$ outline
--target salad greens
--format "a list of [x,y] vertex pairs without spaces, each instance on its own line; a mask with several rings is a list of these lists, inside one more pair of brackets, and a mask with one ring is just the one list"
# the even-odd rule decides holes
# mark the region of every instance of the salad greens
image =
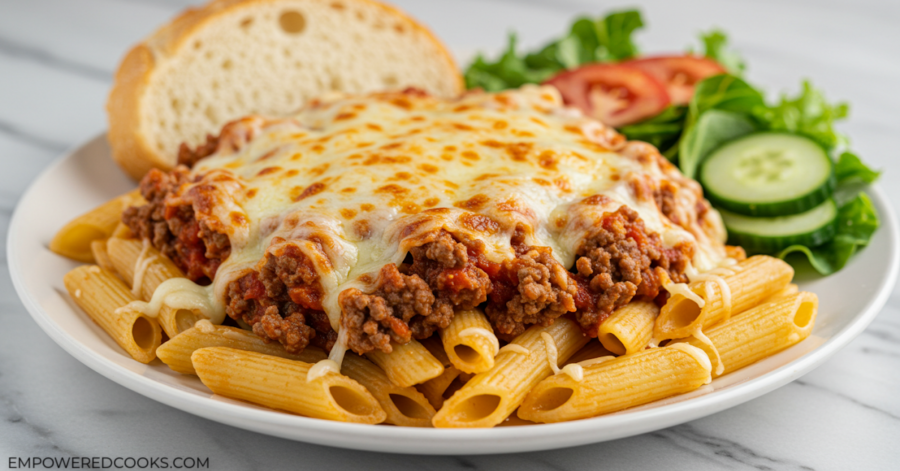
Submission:
[[704,56],[717,62],[727,70],[731,75],[741,76],[746,67],[743,58],[737,53],[727,48],[728,39],[726,34],[722,30],[715,29],[707,33],[701,33],[700,38],[704,45]]
[[632,39],[633,33],[644,25],[639,11],[632,10],[613,13],[597,19],[579,18],[573,23],[567,35],[561,39],[551,42],[538,51],[522,54],[516,53],[516,37],[514,33],[510,33],[507,49],[496,61],[490,62],[479,54],[464,74],[467,88],[482,88],[487,91],[497,91],[510,88],[516,88],[528,83],[541,83],[561,71],[577,67],[587,63],[620,61],[634,57],[638,54],[638,50]]
[[[831,103],[808,81],[804,81],[800,92],[794,96],[783,95],[776,103],[767,104],[763,91],[742,78],[746,62],[729,47],[727,35],[723,31],[715,29],[700,35],[704,56],[719,63],[728,73],[708,77],[696,84],[692,98],[687,105],[672,105],[644,121],[619,127],[618,131],[631,140],[640,140],[655,145],[665,157],[676,163],[686,176],[693,178],[709,154],[726,143],[753,132],[774,131],[802,135],[818,143],[835,160],[834,170],[839,192],[846,193],[856,185],[873,183],[881,173],[866,166],[848,147],[848,140],[835,129],[835,122],[848,117],[849,107],[845,102]],[[580,17],[576,19],[565,36],[536,51],[522,53],[516,52],[516,35],[510,34],[507,50],[496,60],[490,61],[480,54],[465,72],[466,87],[497,91],[545,81],[560,72],[590,63],[623,61],[638,56],[639,50],[631,37],[645,25],[639,11],[628,9],[597,18]],[[865,246],[878,226],[878,216],[868,197],[860,191],[839,207],[838,233],[833,240],[817,247],[789,246],[777,255],[783,258],[795,253],[803,253],[820,273],[829,274],[841,269],[856,250]]]
[[837,234],[831,241],[816,247],[809,247],[801,245],[790,246],[781,251],[777,257],[790,261],[789,255],[796,253],[805,255],[811,266],[823,275],[831,274],[843,268],[852,255],[858,250],[866,246],[874,232],[879,226],[878,216],[870,200],[864,193],[860,192],[856,197],[845,203],[839,208]]

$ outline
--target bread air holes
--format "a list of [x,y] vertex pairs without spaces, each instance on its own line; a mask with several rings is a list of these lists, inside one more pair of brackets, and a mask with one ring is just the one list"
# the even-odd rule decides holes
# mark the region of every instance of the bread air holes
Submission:
[[399,82],[396,76],[392,75],[387,75],[389,76],[384,76],[382,79],[382,83],[385,88],[396,88]]
[[306,19],[302,14],[294,10],[289,10],[282,13],[279,17],[279,26],[285,33],[292,34],[300,34],[305,30],[306,24]]
[[232,69],[233,67],[233,62],[229,59],[227,59],[223,61],[221,65],[222,69],[227,71]]
[[244,32],[248,31],[253,24],[254,20],[252,17],[247,17],[240,21],[240,27]]

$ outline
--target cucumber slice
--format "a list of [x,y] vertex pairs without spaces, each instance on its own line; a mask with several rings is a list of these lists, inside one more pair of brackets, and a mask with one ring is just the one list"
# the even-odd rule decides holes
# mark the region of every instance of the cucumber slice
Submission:
[[773,253],[794,244],[804,245],[810,247],[819,245],[832,239],[837,231],[838,208],[833,199],[829,199],[818,206],[801,214],[768,218],[746,216],[720,210],[724,222],[728,231],[730,244],[743,246],[750,253]]
[[701,168],[700,179],[708,199],[716,206],[735,213],[751,216],[783,216],[802,213],[820,204],[831,196],[834,189],[833,162],[826,152],[815,142],[803,136],[774,132],[752,134],[730,142],[712,153]]

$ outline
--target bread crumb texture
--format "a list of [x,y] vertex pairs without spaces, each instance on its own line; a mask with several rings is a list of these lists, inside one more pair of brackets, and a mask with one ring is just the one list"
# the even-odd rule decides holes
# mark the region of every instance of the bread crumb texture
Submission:
[[286,115],[298,109],[309,99],[330,92],[358,93],[416,87],[443,98],[459,93],[460,82],[455,66],[441,45],[428,32],[397,12],[370,1],[280,0],[249,3],[227,11],[193,31],[165,58],[159,50],[154,51],[157,69],[152,74],[142,108],[145,112],[142,127],[149,144],[157,153],[173,160],[182,141],[193,147],[204,141],[207,133],[216,131],[228,121],[253,113],[269,116]]

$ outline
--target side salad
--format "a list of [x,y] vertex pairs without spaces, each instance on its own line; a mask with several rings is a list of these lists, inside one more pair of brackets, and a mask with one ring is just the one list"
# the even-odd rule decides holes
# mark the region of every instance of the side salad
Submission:
[[866,166],[849,148],[848,139],[834,128],[834,123],[848,116],[847,103],[831,103],[806,80],[799,93],[768,103],[762,90],[742,79],[745,66],[742,57],[729,48],[726,33],[716,30],[701,34],[702,51],[650,56],[641,55],[631,36],[645,24],[638,10],[614,12],[598,19],[583,17],[576,19],[566,35],[532,52],[518,53],[515,34],[510,34],[507,50],[493,62],[479,55],[465,71],[466,87],[497,91],[533,83],[547,83],[558,88],[565,102],[617,129],[628,138],[652,143],[670,160],[676,163],[685,175],[699,180],[709,201],[720,211],[729,233],[729,243],[743,246],[749,253],[768,253],[796,262],[804,257],[823,276],[841,270],[856,251],[866,246],[879,224],[877,212],[861,187],[875,181],[881,173]]

